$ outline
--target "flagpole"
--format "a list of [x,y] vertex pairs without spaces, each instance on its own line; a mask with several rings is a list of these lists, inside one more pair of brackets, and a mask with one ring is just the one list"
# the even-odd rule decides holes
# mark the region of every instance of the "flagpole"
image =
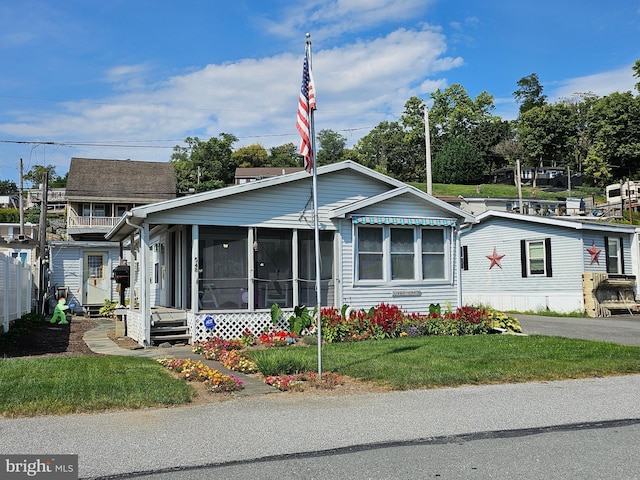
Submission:
[[[320,256],[319,224],[318,213],[317,182],[317,162],[315,157],[316,147],[316,143],[314,121],[314,113],[315,109],[310,109],[309,116],[309,128],[311,147],[310,155],[313,160],[312,188],[313,192],[314,228],[315,260],[316,283],[315,281],[316,298],[317,343],[318,357],[318,375],[321,380],[322,377],[322,343],[321,310],[321,288],[320,271],[321,267]],[[306,53],[309,65],[309,70],[312,71],[311,37],[309,33],[306,34]]]

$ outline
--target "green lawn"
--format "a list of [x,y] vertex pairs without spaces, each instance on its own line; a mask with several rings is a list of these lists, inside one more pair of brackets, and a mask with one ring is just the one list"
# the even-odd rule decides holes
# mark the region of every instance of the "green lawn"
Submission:
[[166,369],[153,360],[145,358],[111,356],[107,357],[91,356],[81,357],[25,358],[0,359],[0,415],[13,416],[24,415],[63,414],[121,409],[131,409],[189,403],[195,390],[184,381],[173,378]]
[[[322,345],[323,370],[377,383],[401,390],[466,385],[594,377],[640,373],[640,348],[607,343],[538,336],[478,335],[480,336],[403,338]],[[153,360],[139,357],[91,356],[87,357],[19,358],[0,359],[0,414],[7,416],[62,414],[185,404],[191,400],[194,390],[185,381],[173,378],[163,367]],[[317,371],[317,346],[298,346],[252,350],[250,355],[261,363],[279,370],[280,374],[292,373],[289,368]]]
[[[399,390],[466,385],[565,379],[640,373],[640,348],[606,343],[550,337],[501,335],[481,335],[477,336],[449,337],[443,336],[390,339],[386,340],[322,345],[323,371],[330,371],[366,381],[372,381]],[[274,348],[253,351],[252,355],[258,363],[272,364],[279,362],[264,362],[269,356],[280,357],[282,365],[302,365],[312,370],[317,369],[317,347],[286,347],[282,349]]]

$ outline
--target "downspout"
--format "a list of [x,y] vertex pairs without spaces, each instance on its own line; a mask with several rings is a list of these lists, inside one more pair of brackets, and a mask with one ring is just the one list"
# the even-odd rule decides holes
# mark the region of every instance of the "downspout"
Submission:
[[139,252],[140,254],[140,309],[143,320],[142,333],[142,345],[146,346],[150,345],[150,320],[151,314],[148,283],[147,273],[147,258],[146,251],[148,240],[145,236],[145,228],[135,224],[130,221],[130,216],[126,215],[125,219],[125,223],[139,232],[140,240]]

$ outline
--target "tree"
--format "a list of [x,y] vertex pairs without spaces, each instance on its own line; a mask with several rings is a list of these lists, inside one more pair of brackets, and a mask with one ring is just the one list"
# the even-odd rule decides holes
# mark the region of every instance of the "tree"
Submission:
[[342,135],[330,129],[323,129],[316,136],[319,148],[316,154],[317,162],[318,165],[325,165],[338,162],[342,160],[343,155],[346,143],[346,138]]
[[298,147],[292,143],[289,143],[270,148],[269,153],[269,165],[275,167],[292,167],[301,166],[302,162],[302,157],[298,152]]
[[541,107],[546,104],[546,96],[542,94],[543,86],[540,85],[538,77],[536,73],[533,73],[528,76],[521,78],[517,83],[519,89],[512,93],[519,104],[520,102],[519,113],[522,114],[535,107]]
[[640,173],[640,166],[638,161],[640,157],[640,96],[635,97],[630,91],[622,93],[615,92],[596,101],[588,113],[588,131],[594,145],[599,144],[596,156],[605,160],[611,168],[615,179],[621,179],[628,176],[635,177]]
[[234,163],[243,168],[250,167],[263,167],[267,166],[268,160],[268,155],[266,150],[262,145],[255,144],[239,148],[230,155]]
[[176,146],[170,160],[174,163],[178,193],[185,194],[191,190],[198,192],[224,187],[234,182],[236,164],[232,158],[232,145],[239,140],[232,134],[221,133],[218,138],[214,137],[205,142],[201,141],[198,137],[188,137],[184,140],[188,147]]
[[[637,59],[632,69],[634,72],[633,76],[639,79],[640,79],[640,59]],[[635,88],[640,94],[640,82],[639,82],[635,84]]]
[[597,142],[589,151],[584,163],[584,174],[585,180],[594,186],[602,188],[611,183],[613,176],[611,172],[611,168],[606,158],[607,145],[603,142]]
[[429,114],[429,119],[433,137],[441,139],[443,145],[448,137],[455,137],[467,134],[480,123],[492,119],[491,111],[495,108],[492,95],[483,90],[475,99],[471,99],[462,85],[454,84],[444,91],[438,90],[430,95],[434,102]]
[[432,166],[434,181],[438,183],[459,184],[476,184],[481,183],[483,177],[484,167],[484,163],[476,147],[463,136],[456,136],[458,137],[449,138],[443,147],[437,154],[434,159]]
[[32,186],[37,186],[43,183],[44,177],[48,173],[48,179],[53,179],[56,175],[56,167],[52,165],[47,165],[46,167],[42,165],[35,165],[31,168],[24,174],[23,179],[32,183]]
[[382,121],[356,143],[355,149],[363,164],[368,167],[383,173],[388,173],[388,166],[394,163],[395,159],[401,159],[404,155],[404,132],[401,126],[398,122],[392,122]]
[[52,188],[66,188],[68,176],[68,172],[63,176],[65,177],[61,177],[57,175],[49,182],[49,186]]
[[[506,166],[515,167],[518,160],[522,159],[523,152],[522,151],[522,146],[515,135],[513,137],[504,139],[493,148],[495,154],[505,159]],[[514,184],[517,185],[518,178],[517,177],[517,172],[514,171]]]
[[6,180],[0,180],[0,195],[8,195],[13,194],[18,192],[18,188],[14,181]]
[[[532,167],[536,174],[539,167],[550,166],[557,167],[566,165],[569,157],[569,141],[574,132],[571,128],[571,112],[567,106],[561,103],[553,105],[545,105],[538,107],[534,107],[520,115],[518,121],[518,138],[523,150],[523,159],[525,164]],[[537,177],[534,173],[533,185],[535,189],[537,182]]]

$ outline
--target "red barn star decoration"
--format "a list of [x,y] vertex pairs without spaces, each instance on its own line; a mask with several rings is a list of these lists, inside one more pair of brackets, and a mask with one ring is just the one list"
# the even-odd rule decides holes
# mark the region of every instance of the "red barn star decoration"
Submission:
[[502,269],[500,262],[505,255],[498,255],[495,245],[493,251],[492,255],[485,256],[491,261],[489,269],[491,269],[495,266],[497,266]]
[[593,264],[594,262],[599,265],[599,259],[598,257],[602,250],[597,248],[595,245],[595,242],[593,242],[591,247],[587,248],[586,250],[591,256],[590,264]]

